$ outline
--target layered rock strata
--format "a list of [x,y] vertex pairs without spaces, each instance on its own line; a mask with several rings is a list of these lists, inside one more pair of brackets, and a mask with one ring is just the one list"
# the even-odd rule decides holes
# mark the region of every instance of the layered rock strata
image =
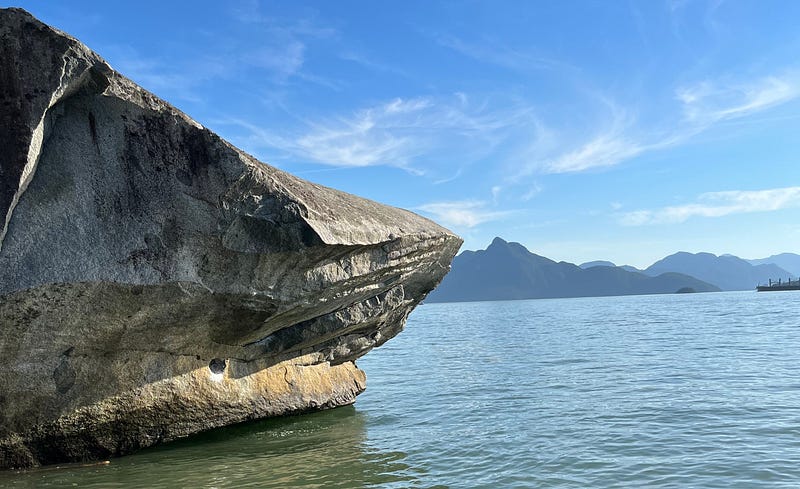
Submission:
[[40,22],[21,9],[0,9],[0,342],[0,468],[102,459],[212,428],[253,419],[349,404],[365,387],[365,376],[353,361],[400,332],[409,313],[443,277],[462,241],[449,231],[417,215],[305,181],[253,159],[163,101],[123,77],[79,41]]

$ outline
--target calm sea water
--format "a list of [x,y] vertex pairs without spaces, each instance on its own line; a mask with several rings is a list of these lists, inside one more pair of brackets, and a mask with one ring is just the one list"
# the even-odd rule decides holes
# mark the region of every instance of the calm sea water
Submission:
[[730,293],[593,298],[423,305],[412,314],[405,332],[358,362],[368,375],[368,389],[353,407],[229,428],[115,460],[108,465],[39,470],[20,474],[0,473],[0,485],[15,487],[192,487],[355,488],[359,487],[514,488],[541,487],[800,487],[800,292]]

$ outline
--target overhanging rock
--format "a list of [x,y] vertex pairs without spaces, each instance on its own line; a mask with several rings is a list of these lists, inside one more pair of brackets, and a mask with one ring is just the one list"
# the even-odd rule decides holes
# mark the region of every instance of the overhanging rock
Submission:
[[400,332],[409,313],[442,279],[462,241],[451,232],[420,216],[307,182],[253,159],[118,73],[79,41],[42,23],[20,8],[0,10],[0,335],[0,469],[106,458],[208,429],[251,419],[349,404],[365,387],[365,375],[352,362]]

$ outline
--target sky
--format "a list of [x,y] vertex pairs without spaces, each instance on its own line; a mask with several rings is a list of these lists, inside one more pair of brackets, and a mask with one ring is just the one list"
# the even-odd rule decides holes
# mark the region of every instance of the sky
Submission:
[[75,36],[106,59],[111,66],[258,159],[309,180],[418,213],[438,222],[465,238],[463,249],[484,249],[495,236],[521,243],[536,254],[575,263],[601,259],[642,268],[676,251],[730,253],[747,259],[800,250],[800,28],[800,2],[768,0],[528,1],[282,1],[57,2],[47,1],[16,2],[45,22]]

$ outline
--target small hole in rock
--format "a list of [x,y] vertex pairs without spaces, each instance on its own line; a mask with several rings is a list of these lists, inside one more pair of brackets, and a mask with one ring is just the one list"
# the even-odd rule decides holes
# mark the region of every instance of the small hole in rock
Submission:
[[226,367],[226,361],[218,358],[215,358],[210,361],[209,368],[213,374],[222,374]]

